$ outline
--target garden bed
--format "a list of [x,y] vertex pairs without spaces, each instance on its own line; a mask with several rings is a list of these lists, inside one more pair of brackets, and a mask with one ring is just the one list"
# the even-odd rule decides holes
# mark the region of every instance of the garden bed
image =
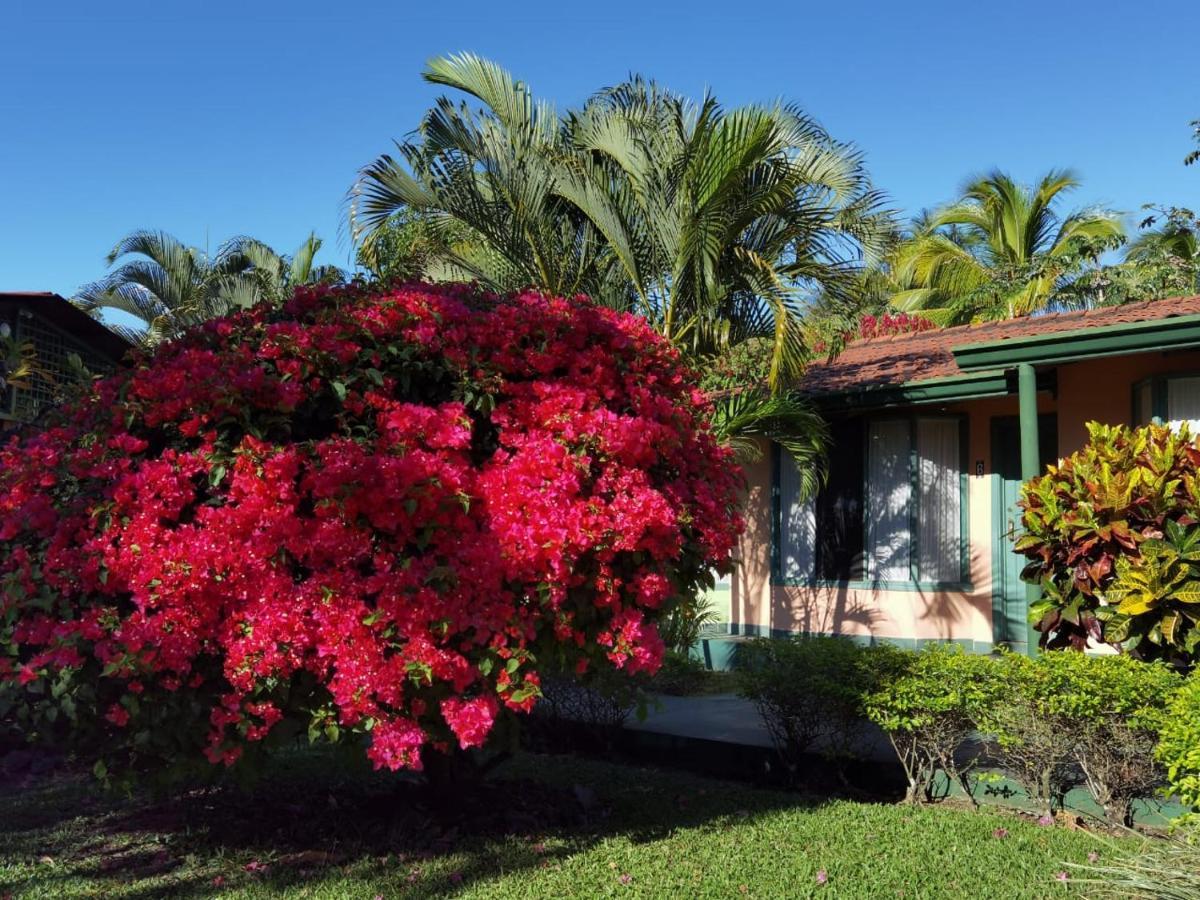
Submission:
[[305,751],[293,753],[248,792],[231,785],[175,792],[170,800],[97,796],[84,775],[33,775],[0,789],[0,896],[29,897],[209,895],[342,897],[793,896],[1041,897],[1074,892],[1074,881],[1059,878],[1093,853],[1108,860],[1134,844],[1083,830],[1037,824],[1026,816],[842,800],[827,801],[677,773],[559,756],[522,755],[504,765],[481,787],[445,803],[405,776],[375,774],[346,756]]

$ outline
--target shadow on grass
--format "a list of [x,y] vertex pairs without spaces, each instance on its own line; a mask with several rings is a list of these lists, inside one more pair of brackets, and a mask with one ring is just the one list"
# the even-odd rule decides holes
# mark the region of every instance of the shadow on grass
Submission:
[[391,896],[452,896],[468,886],[535,867],[549,867],[610,837],[622,836],[635,843],[658,840],[678,829],[733,827],[772,810],[818,805],[802,796],[718,783],[680,773],[622,766],[577,757],[525,754],[507,763],[480,785],[437,795],[408,777],[370,771],[364,762],[329,752],[305,750],[281,754],[267,776],[248,790],[232,784],[180,789],[164,799],[142,794],[127,798],[98,794],[89,776],[60,774],[35,777],[25,786],[0,786],[0,897],[34,891],[51,896],[90,892],[132,898],[209,895],[227,889],[273,894],[306,884],[354,895],[378,891]]

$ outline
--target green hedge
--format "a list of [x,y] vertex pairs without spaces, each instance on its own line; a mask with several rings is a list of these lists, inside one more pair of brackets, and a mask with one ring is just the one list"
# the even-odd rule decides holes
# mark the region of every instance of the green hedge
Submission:
[[[1012,778],[1049,813],[1057,810],[1071,787],[1084,784],[1110,821],[1131,825],[1133,802],[1166,790],[1191,806],[1200,805],[1200,675],[1186,681],[1167,665],[1120,656],[1049,652],[1032,659],[1005,652],[992,656],[968,654],[953,645],[933,644],[916,653],[885,646],[867,648],[839,638],[749,641],[742,649],[738,682],[741,693],[755,702],[786,766],[795,771],[801,754],[817,750],[848,757],[865,718],[887,732],[908,780],[907,797],[911,802],[941,800],[956,782],[971,796],[977,768],[996,768]],[[969,741],[979,741],[978,752],[966,752]]]

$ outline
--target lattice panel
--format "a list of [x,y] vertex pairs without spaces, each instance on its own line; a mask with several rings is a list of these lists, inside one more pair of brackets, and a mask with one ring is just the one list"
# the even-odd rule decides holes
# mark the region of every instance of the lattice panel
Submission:
[[53,377],[53,382],[37,376],[29,380],[28,387],[12,390],[11,414],[22,421],[31,421],[45,408],[57,402],[62,389],[76,380],[76,373],[69,365],[68,358],[71,353],[77,354],[92,374],[105,374],[113,370],[113,365],[104,357],[97,354],[54,326],[35,316],[20,315],[17,322],[16,337],[20,341],[31,340],[35,345],[38,365]]

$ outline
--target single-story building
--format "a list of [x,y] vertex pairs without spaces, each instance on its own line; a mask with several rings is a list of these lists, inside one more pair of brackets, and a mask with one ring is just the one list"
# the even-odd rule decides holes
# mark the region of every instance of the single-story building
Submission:
[[912,646],[930,640],[952,641],[983,653],[1002,643],[1022,652],[1028,648],[1027,586],[1020,581],[1021,559],[1010,551],[1020,521],[1015,505],[1022,480],[1084,445],[1088,421],[1140,424],[1152,420],[1200,422],[1200,295],[1080,312],[1045,315],[854,341],[835,359],[811,365],[798,388],[827,415],[833,439],[828,482],[816,498],[801,499],[795,469],[776,445],[748,470],[747,525],[728,596],[730,635],[832,634]]
[[112,371],[131,346],[129,342],[57,294],[46,292],[0,292],[0,337],[19,343],[32,342],[38,368],[51,377],[32,376],[24,386],[6,385],[0,392],[0,429],[32,421],[49,405],[53,404],[61,388],[79,376],[70,363],[71,354],[77,355],[85,368],[94,375]]

